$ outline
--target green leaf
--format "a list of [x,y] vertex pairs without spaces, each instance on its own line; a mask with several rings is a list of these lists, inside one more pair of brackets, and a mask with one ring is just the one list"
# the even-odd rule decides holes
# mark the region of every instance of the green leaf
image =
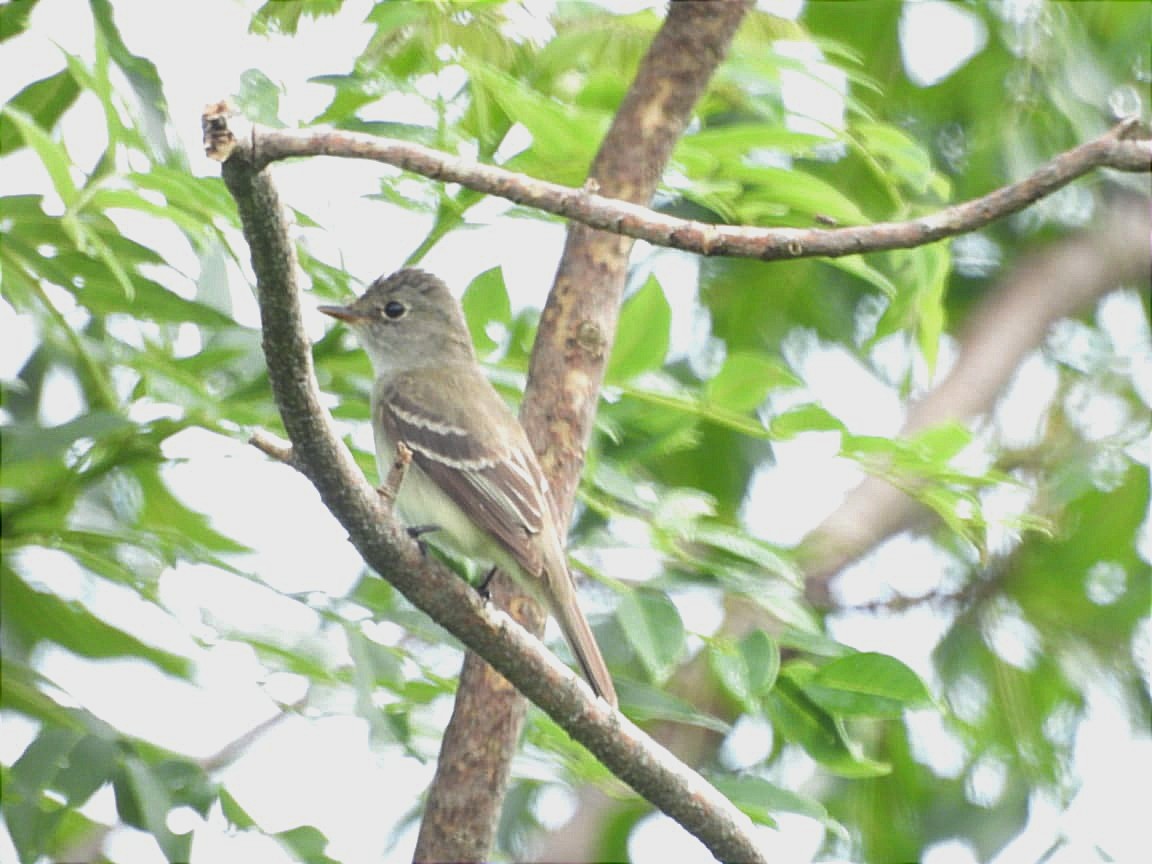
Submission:
[[19,855],[21,864],[33,864],[39,860],[52,841],[57,828],[62,818],[67,811],[51,801],[46,805],[40,800],[23,800],[9,801],[6,796],[4,811],[4,821]]
[[240,89],[235,96],[236,105],[244,116],[253,121],[265,125],[279,128],[285,126],[279,117],[281,88],[259,69],[247,69],[241,75]]
[[931,194],[941,200],[946,200],[951,191],[948,180],[933,169],[930,152],[920,143],[901,130],[892,125],[873,123],[856,123],[853,127],[853,133],[860,141],[864,149],[885,168],[888,176],[893,177],[917,195]]
[[949,244],[938,243],[922,248],[924,254],[917,259],[922,265],[918,279],[921,289],[918,293],[919,320],[916,329],[917,342],[925,361],[930,375],[934,373],[939,349],[939,341],[944,329],[946,313],[944,303],[952,267],[951,248]]
[[[406,722],[414,700],[406,697],[405,704],[390,706],[396,710],[382,712],[374,700],[381,687],[395,693],[404,690],[406,682],[403,672],[404,651],[384,646],[365,636],[359,623],[349,623],[344,627],[349,653],[352,659],[352,681],[356,695],[356,711],[370,724],[373,736],[376,740],[409,742],[411,731]],[[442,694],[437,691],[429,695],[426,702]]]
[[149,189],[160,193],[169,205],[180,209],[197,218],[206,225],[217,219],[226,218],[232,224],[238,224],[235,203],[220,178],[196,177],[184,171],[161,165],[152,165],[147,172],[136,172],[125,175],[124,179],[138,189]]
[[112,289],[110,285],[102,283],[89,284],[76,292],[77,300],[87,308],[100,315],[119,313],[132,315],[140,319],[172,324],[191,323],[206,327],[226,328],[239,326],[231,317],[208,305],[184,298],[155,281],[138,275],[129,277],[132,290],[130,295]]
[[377,3],[368,14],[365,20],[374,24],[381,32],[388,33],[399,31],[411,26],[417,26],[425,22],[429,13],[427,9],[420,4],[400,3]]
[[46,639],[85,657],[99,658],[114,657],[136,657],[150,662],[171,675],[186,678],[191,674],[191,665],[188,659],[148,645],[131,635],[100,620],[78,603],[62,601],[54,595],[33,590],[7,568],[3,572],[3,619],[7,628],[13,629],[29,646]]
[[154,775],[150,766],[138,757],[130,756],[124,760],[121,772],[114,781],[116,796],[117,813],[126,824],[153,833],[165,830],[166,816],[171,804],[167,791]]
[[113,781],[118,816],[127,824],[147,832],[153,836],[169,861],[187,861],[193,834],[176,835],[167,828],[167,815],[175,804],[168,786],[159,772],[151,765],[139,758],[130,756],[123,761],[120,771]]
[[[52,130],[63,114],[75,101],[80,91],[78,84],[68,70],[64,69],[54,75],[28,85],[9,101],[10,106],[22,112],[44,130]],[[17,122],[6,116],[0,116],[0,155],[5,155],[25,145]],[[17,3],[7,6],[26,6],[31,4]]]
[[166,203],[158,203],[145,199],[135,191],[124,189],[99,188],[90,191],[85,201],[85,209],[104,213],[113,208],[131,209],[154,217],[159,220],[172,223],[184,231],[190,237],[198,237],[205,234],[206,228],[204,222],[178,208]]
[[785,579],[793,586],[799,587],[803,580],[802,574],[787,552],[782,548],[751,536],[744,530],[727,526],[721,523],[703,523],[695,527],[691,538],[694,543],[706,544],[744,561],[751,563],[755,568]]
[[652,526],[658,530],[676,537],[688,537],[693,535],[697,526],[703,518],[714,516],[716,511],[714,498],[706,493],[687,488],[667,489],[653,510],[650,517]]
[[782,361],[759,352],[739,351],[729,354],[720,370],[708,383],[705,390],[705,398],[708,403],[736,412],[753,411],[761,405],[770,390],[800,386],[801,381]]
[[932,700],[928,689],[915,673],[898,659],[883,654],[869,652],[853,654],[833,660],[821,667],[802,685],[805,693],[827,710],[835,714],[864,715],[895,715],[910,707],[928,703]]
[[730,169],[731,176],[751,185],[737,204],[740,221],[747,224],[758,224],[768,221],[779,221],[777,217],[790,211],[801,214],[806,218],[816,216],[829,217],[844,225],[865,224],[868,220],[857,204],[832,185],[800,170],[758,166],[739,165]]
[[915,338],[930,370],[935,368],[939,339],[943,330],[945,315],[944,303],[952,262],[949,244],[942,241],[910,250],[898,250],[892,254],[901,272],[901,289],[892,299],[877,323],[875,332],[866,345],[871,347],[887,336],[897,333],[911,333]]
[[208,516],[187,507],[173,495],[151,463],[133,466],[132,474],[140,484],[143,500],[138,521],[172,542],[176,552],[188,556],[193,560],[199,560],[207,552],[224,554],[250,552],[249,548],[214,529]]
[[776,688],[769,694],[767,704],[770,716],[777,731],[787,739],[802,746],[806,752],[830,771],[845,777],[873,777],[890,773],[891,769],[889,765],[863,757],[849,744],[840,723],[807,695],[792,678],[799,677],[797,663],[788,665],[786,676],[782,676]]
[[776,825],[773,814],[781,812],[797,813],[827,824],[835,824],[824,807],[819,801],[778,786],[760,777],[747,776],[714,775],[709,778],[716,788],[752,819],[758,823],[772,826]]
[[205,771],[201,765],[189,759],[178,757],[170,757],[166,755],[153,763],[153,773],[168,791],[173,804],[186,805],[204,816],[218,799],[218,788],[216,783]]
[[74,443],[81,439],[103,440],[133,428],[135,424],[120,415],[103,412],[94,412],[57,426],[47,428],[36,426],[17,425],[4,427],[4,446],[0,455],[0,461],[7,463],[63,456]]
[[50,681],[23,663],[0,657],[0,674],[3,685],[0,689],[0,705],[3,709],[20,713],[39,721],[44,726],[66,727],[82,734],[85,727],[73,710],[62,706],[47,693],[55,688]]
[[67,765],[69,754],[82,736],[77,730],[46,726],[12,765],[10,776],[16,787],[28,798],[37,798],[43,790],[55,787],[55,780],[62,769]]
[[63,794],[72,806],[79,806],[85,803],[102,785],[113,777],[121,751],[115,742],[97,735],[88,735],[76,743],[68,754],[67,764],[59,773],[55,788]]
[[[140,124],[153,150],[163,159],[174,155],[166,134],[170,125],[167,102],[160,77],[155,66],[151,61],[128,50],[116,25],[110,0],[90,0],[89,4],[99,37],[98,48],[101,40],[108,54],[120,68],[137,98],[137,108],[141,115]],[[110,122],[116,122],[115,112],[107,103],[105,108]]]
[[491,66],[471,62],[467,67],[474,87],[482,87],[509,117],[529,130],[533,140],[531,147],[510,160],[504,167],[526,173],[541,179],[575,186],[583,182],[589,165],[610,123],[611,115],[607,110],[596,110],[561,101],[554,94],[542,92]]
[[245,809],[240,805],[226,787],[222,787],[219,792],[219,799],[223,814],[231,826],[243,830],[257,827],[255,822]]
[[[65,807],[45,813],[45,822],[51,829],[45,832],[41,839],[45,843],[44,854],[52,861],[66,861],[65,853],[72,852],[94,836],[102,836],[107,826],[87,817],[77,810]],[[53,807],[55,803],[48,803],[42,798],[41,806]]]
[[972,430],[962,424],[953,421],[916,432],[909,440],[912,445],[923,454],[925,459],[945,465],[971,443],[974,437]]
[[741,123],[706,128],[683,137],[677,144],[673,159],[687,168],[692,174],[707,176],[718,171],[723,173],[726,165],[738,163],[757,151],[769,151],[797,156],[809,153],[816,147],[828,143],[826,137],[789,130],[778,124],[752,123]]
[[754,630],[739,641],[739,651],[746,673],[744,677],[750,694],[756,696],[767,694],[775,684],[780,667],[780,654],[778,644],[763,631]]
[[612,383],[627,381],[643,372],[658,368],[662,365],[668,350],[671,319],[671,310],[663,291],[655,277],[651,275],[644,285],[623,303],[615,343],[606,371],[606,381]]
[[56,191],[69,210],[74,206],[80,194],[71,174],[73,162],[64,145],[55,141],[26,113],[10,103],[0,109],[0,116],[8,119],[18,130],[25,144],[35,151],[47,171]]
[[729,694],[739,701],[744,710],[750,713],[760,713],[760,701],[774,686],[780,666],[780,656],[777,644],[762,631],[756,630],[748,634],[737,643],[724,641],[715,643],[710,647],[709,656],[711,667]]
[[[768,432],[758,419],[709,404],[678,386],[668,387],[668,380],[652,380],[653,375],[644,381],[644,386],[629,384],[614,384],[622,395],[658,410],[648,416],[658,416],[658,412],[668,411],[683,415],[687,418],[697,418],[754,438],[768,438]],[[686,432],[690,431],[690,424],[684,423],[679,427]]]
[[272,835],[295,853],[297,860],[309,862],[309,864],[341,864],[325,854],[329,841],[325,834],[313,826],[298,826],[298,827]]
[[623,594],[616,613],[620,626],[652,679],[657,682],[663,682],[677,666],[684,650],[685,636],[683,625],[675,605],[665,594],[646,590],[638,590]]
[[[609,13],[597,7],[578,4],[562,4],[557,6],[555,15],[556,33],[541,49],[534,59],[535,66],[546,80],[561,78],[575,69],[586,70],[591,82],[580,95],[581,101],[612,108],[618,105],[626,87],[661,24],[661,18],[653,8],[630,14]],[[589,86],[595,91],[588,94]]]
[[23,2],[13,2],[0,5],[0,42],[8,40],[22,33],[26,30],[29,17],[38,4],[38,0],[23,0]]
[[[334,16],[343,6],[342,0],[296,0],[290,3],[275,1],[267,2],[259,8],[249,24],[249,32],[258,35],[271,35],[280,34],[288,36],[296,35],[301,19],[306,18],[315,20],[325,16]],[[391,5],[408,5],[406,4],[387,4]]]
[[462,298],[462,306],[474,345],[482,356],[495,351],[500,345],[488,335],[488,327],[492,324],[508,325],[511,320],[511,307],[501,268],[494,267],[477,276],[468,287]]
[[891,279],[875,267],[866,262],[861,256],[852,255],[834,258],[821,259],[823,264],[839,269],[856,277],[878,289],[887,297],[894,297],[898,293],[898,289]]
[[772,419],[769,425],[770,434],[774,439],[787,440],[803,432],[818,431],[834,431],[845,432],[845,427],[841,421],[821,406],[811,403],[791,409]]
[[731,725],[716,717],[701,711],[688,701],[671,696],[663,686],[655,686],[633,680],[618,682],[622,702],[628,706],[629,716],[638,721],[647,722],[660,721],[695,726],[724,735],[731,731]]

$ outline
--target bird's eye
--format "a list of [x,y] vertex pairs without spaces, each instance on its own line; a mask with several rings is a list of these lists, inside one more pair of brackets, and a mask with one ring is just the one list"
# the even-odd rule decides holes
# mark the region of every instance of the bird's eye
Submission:
[[403,316],[407,312],[407,308],[403,303],[393,300],[387,303],[384,307],[384,314],[390,319],[394,320]]

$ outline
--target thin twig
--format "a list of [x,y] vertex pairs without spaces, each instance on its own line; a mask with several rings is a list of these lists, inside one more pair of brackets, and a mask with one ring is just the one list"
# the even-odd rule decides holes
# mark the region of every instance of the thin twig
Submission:
[[402,484],[407,471],[412,459],[412,451],[403,441],[399,441],[396,445],[394,458],[387,476],[383,484],[376,489],[378,493],[389,508],[393,506]]
[[308,693],[291,704],[282,705],[276,714],[261,722],[235,739],[229,742],[216,752],[196,761],[200,768],[209,773],[230,766],[257,740],[289,717],[299,713],[308,703]]
[[248,443],[268,456],[300,471],[300,467],[296,460],[292,446],[288,443],[260,429],[255,429],[248,439]]

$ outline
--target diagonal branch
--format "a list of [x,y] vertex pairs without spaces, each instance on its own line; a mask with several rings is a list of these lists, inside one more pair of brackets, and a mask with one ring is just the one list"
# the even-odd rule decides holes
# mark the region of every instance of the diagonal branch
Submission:
[[264,345],[272,390],[292,445],[295,464],[311,480],[325,504],[349,533],[349,539],[367,563],[416,605],[495,668],[626,783],[701,840],[721,860],[763,861],[751,821],[705,780],[649,738],[643,731],[595,697],[584,683],[511,618],[480,599],[472,589],[431,559],[426,559],[382,503],[332,429],[322,405],[300,314],[296,259],[278,197],[268,173],[254,166],[247,146],[238,145],[223,167],[223,177],[237,204],[256,275]]
[[[1058,155],[1028,177],[983,196],[908,221],[876,223],[832,229],[770,228],[713,224],[667,216],[632,201],[601,195],[598,183],[576,189],[462,159],[417,144],[358,133],[319,128],[290,130],[252,126],[248,132],[260,166],[291,157],[323,155],[379,161],[437,180],[454,183],[597,228],[657,245],[705,255],[775,260],[814,257],[835,257],[919,246],[972,231],[1017,212],[1093,170],[1103,168],[1136,173],[1152,173],[1152,140],[1136,120],[1129,118],[1093,140]],[[209,144],[209,156],[225,155],[232,142],[223,139]]]

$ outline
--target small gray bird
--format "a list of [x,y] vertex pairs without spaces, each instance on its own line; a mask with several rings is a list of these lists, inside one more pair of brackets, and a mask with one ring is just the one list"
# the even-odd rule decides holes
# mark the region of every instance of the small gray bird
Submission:
[[454,552],[474,560],[494,563],[529,589],[552,612],[593,690],[615,707],[618,697],[589,625],[578,605],[574,581],[567,565],[560,528],[539,463],[520,424],[481,371],[459,303],[441,280],[421,270],[405,269],[377,280],[350,306],[321,306],[319,310],[350,325],[370,358],[376,376],[371,405],[378,468],[385,477],[401,442],[412,452],[412,462],[397,493],[396,504],[408,525],[431,525]]

